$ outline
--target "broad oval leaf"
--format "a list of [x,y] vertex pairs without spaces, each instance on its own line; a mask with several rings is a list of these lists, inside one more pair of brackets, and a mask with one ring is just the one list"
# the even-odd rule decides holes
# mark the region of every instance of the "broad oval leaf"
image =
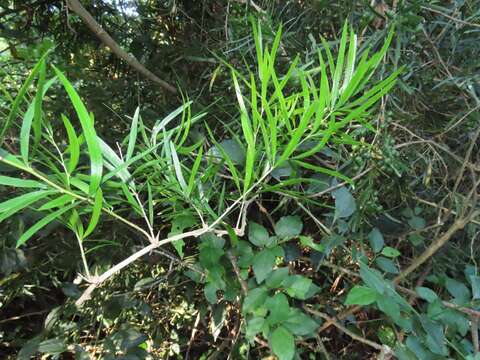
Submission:
[[251,221],[250,221],[248,227],[249,225],[249,229],[248,236],[250,242],[257,246],[267,246],[270,242],[271,241],[267,230],[261,225],[255,222]]
[[377,300],[378,294],[376,291],[368,287],[362,286],[357,285],[352,288],[348,294],[345,301],[345,305],[367,305],[371,304]]
[[277,356],[279,360],[293,360],[295,353],[295,345],[294,338],[291,332],[283,326],[279,326],[278,328],[274,330],[270,338],[270,343],[273,353]]
[[298,236],[301,232],[303,228],[303,224],[299,216],[283,216],[275,225],[275,232],[278,237],[283,238],[288,238]]

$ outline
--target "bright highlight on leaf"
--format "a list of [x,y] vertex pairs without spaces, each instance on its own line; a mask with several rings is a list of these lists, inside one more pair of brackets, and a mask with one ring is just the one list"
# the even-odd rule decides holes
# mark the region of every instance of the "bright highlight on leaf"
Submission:
[[91,175],[89,189],[89,194],[94,195],[100,185],[103,168],[103,163],[102,154],[92,120],[80,97],[72,85],[60,70],[54,67],[54,70],[64,87],[76,111],[79,121],[80,121],[87,145],[90,158],[90,173]]

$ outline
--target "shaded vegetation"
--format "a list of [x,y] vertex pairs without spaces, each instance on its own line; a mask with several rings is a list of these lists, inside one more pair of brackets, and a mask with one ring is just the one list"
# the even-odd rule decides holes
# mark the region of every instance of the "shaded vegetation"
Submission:
[[1,358],[156,359],[254,359],[274,356],[280,359],[479,359],[480,276],[478,271],[480,222],[479,191],[480,5],[477,1],[241,1],[186,1],[114,0],[82,1],[84,9],[117,45],[149,72],[176,89],[176,93],[118,55],[79,11],[76,0],[0,0],[0,223],[3,235],[0,244],[0,349]]

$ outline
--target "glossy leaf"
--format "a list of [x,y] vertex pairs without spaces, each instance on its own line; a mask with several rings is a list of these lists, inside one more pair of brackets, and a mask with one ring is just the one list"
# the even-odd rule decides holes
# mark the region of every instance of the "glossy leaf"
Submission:
[[103,195],[102,191],[99,187],[95,195],[93,206],[92,213],[89,224],[83,236],[86,237],[92,233],[96,227],[98,223],[101,214],[103,203]]
[[7,176],[0,175],[0,185],[13,187],[22,188],[46,188],[46,185],[42,183],[35,180],[30,180],[15,178]]
[[94,195],[100,185],[101,181],[103,166],[103,160],[100,146],[93,124],[92,119],[76,90],[60,70],[54,67],[55,72],[62,83],[76,111],[79,121],[80,121],[87,145],[90,159],[90,179],[89,194]]
[[140,107],[137,107],[133,117],[132,122],[130,127],[129,140],[126,154],[125,158],[127,162],[132,156],[134,151],[134,150],[136,142],[138,130],[138,124]]
[[67,169],[70,175],[72,174],[76,168],[78,164],[80,156],[80,147],[78,138],[75,132],[74,128],[69,120],[66,116],[62,114],[62,119],[65,128],[67,132],[68,142],[69,140],[68,150],[70,154],[70,158],[68,162]]

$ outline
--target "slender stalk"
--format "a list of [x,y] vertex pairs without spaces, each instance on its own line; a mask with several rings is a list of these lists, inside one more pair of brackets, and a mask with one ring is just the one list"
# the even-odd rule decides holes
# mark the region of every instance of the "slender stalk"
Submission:
[[78,242],[78,243],[80,250],[82,260],[85,270],[87,277],[88,280],[89,278],[90,280],[91,276],[88,265],[81,238],[79,236],[77,232],[75,230],[75,235]]

